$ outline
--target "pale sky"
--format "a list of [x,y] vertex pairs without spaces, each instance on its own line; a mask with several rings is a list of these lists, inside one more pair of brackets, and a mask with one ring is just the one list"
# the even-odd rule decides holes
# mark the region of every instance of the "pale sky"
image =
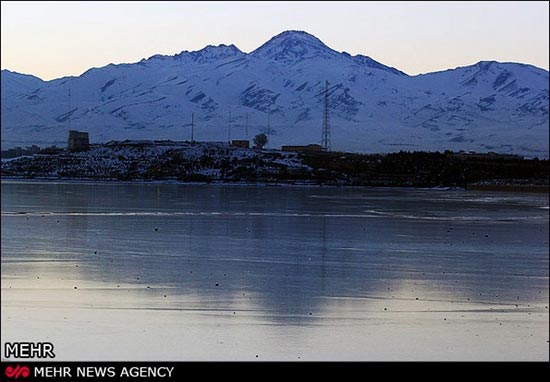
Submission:
[[482,60],[527,63],[549,70],[549,2],[283,2],[27,2],[1,1],[1,68],[34,75],[46,80],[72,75],[79,75],[92,67],[99,67],[114,63],[132,63],[156,54],[172,55],[185,50],[198,50],[207,45],[234,44],[244,52],[250,52],[278,33],[290,29],[303,30],[314,35],[331,48],[353,54],[362,54],[412,75],[470,65]]

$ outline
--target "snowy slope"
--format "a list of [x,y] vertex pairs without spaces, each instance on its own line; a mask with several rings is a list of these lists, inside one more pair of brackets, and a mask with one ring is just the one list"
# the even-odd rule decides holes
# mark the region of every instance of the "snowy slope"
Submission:
[[49,81],[2,70],[2,147],[32,144],[64,144],[68,128],[89,131],[92,142],[103,142],[115,139],[189,139],[191,114],[195,113],[195,140],[223,141],[246,138],[245,123],[247,114],[249,138],[260,132],[267,132],[268,114],[270,110],[270,148],[285,144],[320,143],[325,80],[329,81],[331,131],[333,149],[363,152],[384,152],[402,150],[475,150],[548,157],[548,72],[529,65],[510,63],[484,62],[441,72],[412,76],[362,55],[353,56],[335,51],[310,34],[289,30],[276,36],[251,53],[244,53],[233,45],[208,46],[196,52],[184,51],[173,56],[156,55],[137,63],[113,65],[91,69],[78,77],[67,77]]

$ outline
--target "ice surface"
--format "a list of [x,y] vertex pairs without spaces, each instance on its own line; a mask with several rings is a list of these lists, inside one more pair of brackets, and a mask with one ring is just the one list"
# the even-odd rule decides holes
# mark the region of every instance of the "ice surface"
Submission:
[[1,342],[20,340],[53,341],[58,360],[544,360],[548,360],[549,245],[548,199],[546,195],[455,191],[249,186],[2,181],[2,291]]

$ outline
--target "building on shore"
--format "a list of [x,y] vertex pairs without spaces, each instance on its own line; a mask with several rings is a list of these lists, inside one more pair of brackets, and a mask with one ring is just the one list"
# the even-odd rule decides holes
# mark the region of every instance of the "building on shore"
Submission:
[[287,151],[306,152],[318,152],[322,151],[322,149],[321,145],[317,144],[310,144],[306,146],[282,146],[282,151]]
[[5,150],[1,150],[1,158],[7,159],[12,158],[14,158],[26,155],[32,155],[40,152],[41,148],[35,145],[26,148],[18,147],[20,146],[9,149]]
[[232,140],[230,146],[233,147],[244,148],[248,148],[250,147],[250,143],[249,140]]
[[84,151],[89,149],[89,136],[88,132],[81,132],[74,130],[70,130],[68,138],[68,151]]

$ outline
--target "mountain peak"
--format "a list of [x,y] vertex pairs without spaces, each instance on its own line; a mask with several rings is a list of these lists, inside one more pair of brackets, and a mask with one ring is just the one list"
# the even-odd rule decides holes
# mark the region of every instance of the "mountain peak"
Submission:
[[200,50],[196,51],[189,52],[189,54],[195,62],[203,63],[216,61],[218,60],[245,54],[232,44],[230,45],[220,44],[216,46],[212,45],[208,45]]
[[191,51],[185,50],[172,56],[161,55],[161,54],[154,55],[146,59],[141,60],[141,62],[152,60],[161,60],[176,59],[181,60],[190,59],[193,61],[200,63],[208,63],[234,56],[245,54],[233,44],[228,45],[222,44],[216,45],[218,46],[210,45],[196,51]]
[[316,37],[304,31],[294,30],[287,30],[275,36],[251,53],[252,56],[269,59],[282,62],[295,62],[303,59],[316,57],[329,58],[339,54],[327,46],[320,40]]
[[322,43],[318,38],[311,34],[301,30],[288,30],[280,33],[272,38],[271,40],[278,39],[298,39],[314,41],[322,44]]
[[243,53],[233,44],[228,45],[224,44],[220,44],[216,46],[214,45],[208,45],[200,50],[191,52],[192,53],[208,53],[212,52],[219,53]]

